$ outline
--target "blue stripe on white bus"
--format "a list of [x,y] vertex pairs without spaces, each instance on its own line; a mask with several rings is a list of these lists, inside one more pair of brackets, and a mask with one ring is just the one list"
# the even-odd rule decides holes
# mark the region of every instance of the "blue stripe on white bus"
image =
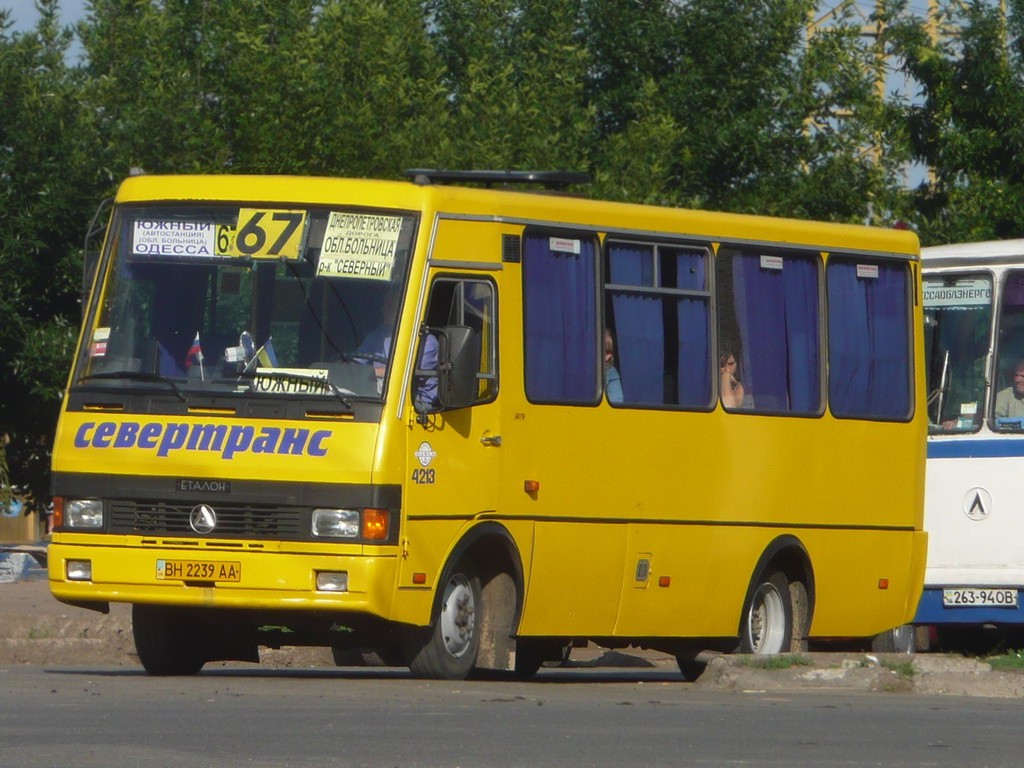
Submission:
[[999,439],[929,440],[927,447],[927,455],[928,459],[1024,457],[1024,435],[1014,435]]

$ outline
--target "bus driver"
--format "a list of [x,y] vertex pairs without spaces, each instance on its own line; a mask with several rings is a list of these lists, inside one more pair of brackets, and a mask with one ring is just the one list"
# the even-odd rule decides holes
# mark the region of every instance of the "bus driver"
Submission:
[[1005,388],[997,393],[995,407],[995,418],[1019,418],[1024,417],[1024,360],[1017,362],[1014,372],[1012,386]]

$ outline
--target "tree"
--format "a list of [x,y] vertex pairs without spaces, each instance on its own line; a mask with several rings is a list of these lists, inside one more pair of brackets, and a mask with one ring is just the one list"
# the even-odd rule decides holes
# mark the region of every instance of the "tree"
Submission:
[[123,173],[132,165],[150,172],[213,172],[396,176],[424,148],[438,144],[437,115],[443,112],[440,64],[432,54],[418,2],[411,0],[217,0],[96,0],[92,23],[82,27],[94,102],[103,105],[103,120],[109,153]]
[[587,169],[587,152],[592,131],[593,115],[584,93],[585,76],[590,63],[584,46],[579,42],[581,15],[579,0],[428,0],[427,5],[433,42],[446,68],[448,150],[440,158],[444,164],[465,168]]
[[41,17],[35,32],[11,35],[5,13],[0,34],[0,89],[5,107],[0,113],[0,350],[0,436],[11,437],[7,452],[11,482],[29,488],[36,498],[45,498],[48,487],[49,444],[55,428],[57,412],[80,317],[81,239],[99,186],[92,155],[92,120],[83,102],[81,72],[66,63],[72,32],[58,27],[58,0],[39,1]]
[[925,244],[1004,238],[1024,236],[1024,72],[1022,65],[1021,25],[1024,21],[1024,2],[1011,0],[1008,24],[995,4],[977,1],[967,4],[952,2],[942,8],[936,20],[936,36],[929,36],[926,20],[906,14],[892,20],[887,39],[892,53],[900,59],[902,68],[921,86],[920,98],[905,105],[896,122],[913,158],[929,167],[931,174],[913,193],[915,223]]
[[882,120],[881,99],[873,87],[875,51],[860,35],[860,21],[842,13],[808,39],[808,26],[817,2],[745,0],[728,4],[707,0],[649,2],[626,5],[608,0],[589,0],[587,38],[593,67],[588,92],[597,109],[598,127],[594,164],[601,169],[602,194],[649,202],[792,216],[864,222],[877,208],[887,208],[890,191],[896,183],[895,162],[887,153],[872,152]]

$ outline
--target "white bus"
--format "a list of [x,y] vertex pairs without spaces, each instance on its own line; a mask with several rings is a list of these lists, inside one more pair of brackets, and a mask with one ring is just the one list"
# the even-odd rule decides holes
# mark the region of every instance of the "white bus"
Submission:
[[1024,605],[1020,596],[1024,583],[1024,403],[1024,243],[1024,239],[938,246],[922,249],[929,426],[926,478],[925,523],[929,538],[925,586],[914,624],[934,628],[931,637],[948,650],[980,650],[995,641],[1011,641],[1024,627]]

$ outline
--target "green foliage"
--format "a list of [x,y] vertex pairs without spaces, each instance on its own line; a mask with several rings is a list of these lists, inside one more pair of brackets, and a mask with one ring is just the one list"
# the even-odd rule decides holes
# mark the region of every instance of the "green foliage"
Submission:
[[919,20],[909,17],[895,18],[887,34],[888,47],[901,60],[903,69],[921,84],[923,96],[919,103],[907,105],[900,115],[900,138],[905,141],[911,156],[931,168],[931,177],[914,192],[915,219],[925,244],[1024,236],[1024,72],[1021,65],[1019,29],[1022,3],[1010,3],[1012,14],[1007,27],[996,4],[951,2],[943,6],[938,21],[940,34],[930,37]]
[[428,41],[418,3],[412,0],[323,2],[308,0],[244,0],[188,2],[181,0],[99,0],[93,4],[95,23],[82,30],[89,64],[90,101],[103,105],[102,132],[112,168],[142,167],[149,172],[213,172],[397,176],[427,146],[436,145],[444,131],[435,118],[443,108],[440,64]]
[[439,158],[444,165],[480,168],[579,168],[587,166],[586,150],[593,118],[583,92],[588,63],[586,51],[578,41],[581,4],[576,0],[433,0],[427,4],[432,20],[432,39],[448,69],[448,148]]
[[985,662],[989,664],[994,670],[1004,670],[1009,671],[1024,672],[1024,651],[1011,649],[1000,655],[985,657]]
[[81,98],[83,82],[79,72],[65,64],[72,33],[57,28],[57,0],[39,2],[42,18],[35,33],[20,35],[0,34],[0,88],[5,106],[0,115],[0,319],[0,434],[12,438],[7,453],[12,483],[29,487],[36,497],[44,497],[48,487],[48,455],[39,438],[52,434],[79,318],[78,293],[82,236],[96,194],[99,169],[95,167],[91,114]]

